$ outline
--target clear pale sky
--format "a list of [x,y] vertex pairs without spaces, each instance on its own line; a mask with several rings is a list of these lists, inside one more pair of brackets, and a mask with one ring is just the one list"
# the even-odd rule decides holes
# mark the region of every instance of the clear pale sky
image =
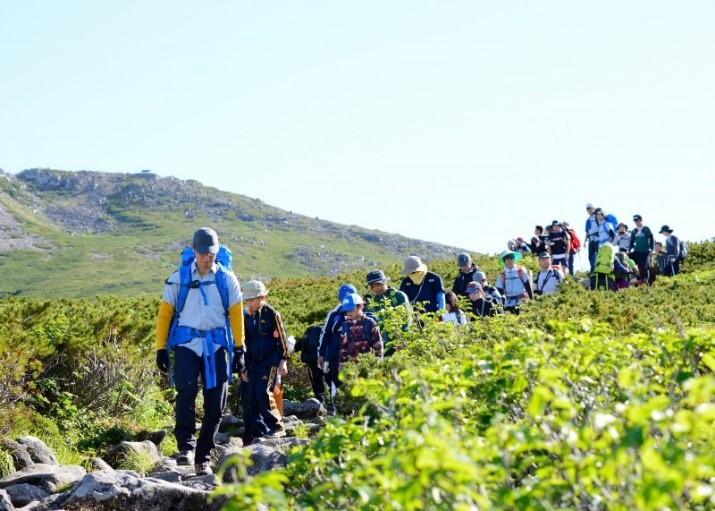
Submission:
[[534,224],[567,219],[583,233],[586,202],[592,202],[628,222],[638,212],[656,232],[668,223],[680,237],[694,241],[715,237],[712,172],[715,168],[715,4],[712,0],[627,2],[341,1],[204,2],[162,1],[87,1],[53,2],[0,0],[0,168],[12,173],[34,167],[133,173],[147,168],[160,175],[188,179],[252,197],[293,212],[491,253],[502,251],[508,238],[531,235]]

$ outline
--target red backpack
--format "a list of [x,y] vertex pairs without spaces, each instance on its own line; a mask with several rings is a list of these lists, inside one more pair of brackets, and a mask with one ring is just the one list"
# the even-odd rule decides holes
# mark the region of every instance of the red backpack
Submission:
[[577,237],[575,229],[569,228],[571,229],[567,229],[567,231],[571,239],[571,243],[572,249],[574,252],[579,250],[581,247],[581,243],[578,237]]

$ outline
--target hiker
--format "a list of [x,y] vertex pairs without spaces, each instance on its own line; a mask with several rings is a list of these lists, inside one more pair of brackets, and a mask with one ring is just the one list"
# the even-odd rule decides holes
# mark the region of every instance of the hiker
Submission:
[[567,261],[569,275],[574,276],[574,263],[575,255],[580,251],[581,247],[581,242],[577,234],[575,229],[571,228],[569,223],[566,221],[562,221],[563,228],[569,236],[571,241],[571,249],[570,249]]
[[[654,274],[661,275],[665,276],[669,269],[668,258],[666,254],[665,248],[662,242],[655,242],[653,255],[655,256],[655,266],[650,273]],[[651,282],[655,280],[655,275],[652,275],[650,280]]]
[[650,257],[654,249],[654,237],[649,227],[645,226],[641,214],[634,214],[633,219],[637,227],[631,231],[629,250],[629,254],[636,264],[639,271],[639,279],[641,283],[646,284],[650,283],[650,268],[651,264]]
[[544,227],[541,225],[536,225],[534,231],[534,235],[531,239],[530,248],[532,253],[536,254],[540,253],[545,250],[548,250],[548,236],[544,234]]
[[620,247],[614,256],[621,262],[622,266],[628,269],[628,272],[621,272],[618,267],[614,265],[614,285],[616,290],[623,289],[630,287],[630,281],[632,276],[638,273],[636,264],[627,254],[626,249]]
[[584,241],[588,243],[588,254],[590,266],[590,272],[593,272],[595,264],[595,259],[599,244],[599,226],[596,217],[596,210],[591,203],[587,203],[586,208],[589,216],[588,217],[585,224],[585,236]]
[[263,437],[276,438],[285,436],[285,430],[282,419],[275,401],[273,392],[279,376],[284,376],[288,373],[287,362],[289,356],[285,330],[280,313],[267,303],[268,290],[262,282],[253,279],[244,285],[243,296],[246,307],[244,313],[245,335],[245,365],[240,375],[245,385],[243,400],[243,417],[245,425],[243,440],[244,445],[250,445],[255,438]]
[[338,388],[340,384],[339,377],[340,337],[340,328],[345,319],[345,312],[342,308],[342,300],[349,294],[358,292],[353,284],[342,284],[338,290],[338,304],[328,313],[321,336],[319,346],[319,354],[317,364],[323,371],[328,382],[330,397],[331,397],[330,404],[326,406],[329,414],[335,414],[337,410],[334,399]]
[[308,369],[310,381],[314,396],[321,404],[325,404],[325,394],[326,384],[330,385],[327,375],[323,372],[322,368],[318,363],[320,341],[324,327],[321,323],[320,325],[312,325],[307,328],[304,334],[295,344],[295,351],[301,353],[300,359]]
[[475,281],[473,282],[480,283],[485,299],[491,302],[492,309],[494,314],[501,313],[505,304],[505,300],[503,296],[496,287],[489,285],[486,274],[483,272],[478,272],[474,274]]
[[616,236],[614,241],[614,245],[621,251],[628,251],[630,248],[631,234],[626,224],[622,222],[618,224],[617,229]]
[[453,292],[451,291],[446,293],[445,298],[445,306],[447,312],[443,314],[441,318],[443,322],[449,322],[455,325],[464,325],[468,323],[467,317],[464,312],[460,307],[458,301],[458,296]]
[[547,252],[542,252],[539,256],[539,261],[540,271],[534,276],[534,293],[537,295],[546,295],[556,293],[559,284],[563,282],[564,276],[561,269],[561,265],[552,265],[551,255]]
[[459,272],[452,287],[452,291],[459,296],[467,296],[466,291],[467,285],[474,280],[474,274],[480,270],[473,262],[470,255],[467,253],[459,253],[457,260],[457,264],[459,268]]
[[[390,356],[395,352],[394,339],[395,332],[388,325],[386,320],[390,317],[390,311],[394,311],[400,319],[399,324],[402,332],[409,330],[412,320],[412,309],[406,294],[388,285],[389,278],[385,275],[383,271],[378,269],[369,272],[366,276],[366,284],[372,292],[364,296],[365,310],[376,318],[381,332],[386,357]],[[394,324],[392,320],[388,322]]]
[[571,249],[571,241],[567,232],[563,230],[561,223],[556,220],[552,221],[552,231],[548,238],[548,242],[550,249],[551,257],[554,265],[560,265],[564,273],[568,268],[568,256]]
[[526,242],[523,237],[517,237],[515,241],[515,246],[514,250],[523,254],[527,254],[531,253],[531,250],[529,246]]
[[402,279],[399,290],[404,292],[414,309],[418,308],[427,313],[441,311],[445,309],[445,292],[441,276],[428,270],[428,267],[421,260],[418,256],[411,256],[405,259],[403,269],[401,273],[406,276]]
[[467,290],[472,312],[475,316],[482,318],[495,315],[498,310],[493,301],[485,296],[484,289],[480,283],[476,282],[471,282],[468,286]]
[[595,212],[596,214],[596,222],[599,227],[598,234],[598,241],[599,247],[604,244],[609,243],[613,243],[616,237],[614,225],[606,218],[606,213],[600,208],[596,208]]
[[342,299],[342,308],[345,312],[346,319],[340,327],[340,342],[339,371],[345,363],[356,361],[359,355],[372,352],[377,358],[382,358],[383,346],[379,328],[376,321],[364,313],[364,303],[361,296],[357,293],[350,293]]
[[599,247],[596,258],[596,263],[590,277],[590,286],[591,290],[604,289],[614,291],[616,290],[615,283],[615,273],[626,273],[630,270],[619,261],[615,256],[617,250],[615,246],[608,241]]
[[496,288],[506,297],[505,306],[505,310],[518,315],[520,311],[519,307],[526,299],[533,299],[533,295],[528,270],[522,266],[516,266],[515,261],[519,260],[523,257],[520,253],[511,251],[503,251],[499,258],[498,263],[503,269],[498,275],[495,284]]
[[659,234],[666,236],[665,245],[665,255],[667,259],[667,263],[664,274],[666,276],[674,276],[678,274],[680,270],[680,241],[673,233],[674,231],[667,225],[663,225],[660,229]]
[[[203,227],[194,232],[191,246],[193,261],[169,277],[166,281],[156,322],[156,362],[160,371],[171,374],[176,390],[174,434],[176,438],[179,455],[176,460],[177,465],[194,465],[196,475],[211,475],[210,454],[215,445],[215,438],[226,400],[233,359],[239,366],[244,342],[244,328],[240,286],[234,274],[215,262],[220,247],[217,234],[213,229]],[[199,375],[203,383],[203,417],[197,442],[194,436],[196,429],[195,401],[198,393]],[[173,368],[170,363],[170,355],[173,355]]]

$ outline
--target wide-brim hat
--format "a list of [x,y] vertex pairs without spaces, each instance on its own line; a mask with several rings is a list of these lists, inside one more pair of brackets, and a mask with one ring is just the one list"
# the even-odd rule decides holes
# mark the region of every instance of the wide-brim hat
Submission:
[[251,299],[263,296],[267,296],[268,292],[266,286],[261,282],[256,280],[252,280],[245,283],[242,292],[242,296],[244,300]]
[[501,267],[505,265],[504,260],[504,258],[508,256],[512,256],[516,262],[517,261],[521,259],[522,259],[522,257],[521,253],[513,251],[507,250],[506,250],[501,253],[499,258],[498,263]]
[[420,271],[427,271],[427,267],[421,260],[418,256],[410,256],[405,259],[403,269],[401,273],[405,275]]
[[673,232],[673,228],[672,230],[668,225],[663,225],[660,230],[659,233],[659,234],[663,234],[665,232],[669,233],[669,234]]

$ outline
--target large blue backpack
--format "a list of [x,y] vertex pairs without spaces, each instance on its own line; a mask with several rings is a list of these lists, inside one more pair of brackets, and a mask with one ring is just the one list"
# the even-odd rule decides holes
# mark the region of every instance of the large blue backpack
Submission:
[[[170,326],[166,349],[171,357],[171,348],[176,345],[171,342],[174,338],[180,315],[185,305],[190,289],[210,285],[216,285],[221,297],[225,318],[225,327],[228,340],[229,366],[228,379],[232,383],[233,339],[228,316],[229,303],[228,288],[226,281],[226,273],[232,273],[232,252],[226,247],[221,245],[215,259],[218,266],[215,281],[192,281],[192,265],[195,259],[195,254],[191,247],[184,248],[181,254],[181,261],[179,266],[180,284],[176,305]],[[170,370],[169,377],[173,385],[173,376]]]

